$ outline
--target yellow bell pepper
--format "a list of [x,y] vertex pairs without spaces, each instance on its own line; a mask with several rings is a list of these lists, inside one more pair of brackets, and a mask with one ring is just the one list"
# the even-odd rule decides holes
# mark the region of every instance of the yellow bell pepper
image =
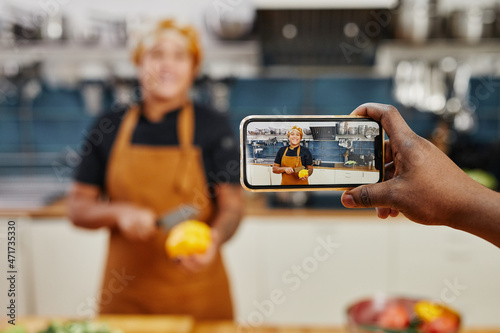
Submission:
[[425,322],[431,322],[437,319],[446,315],[450,315],[454,317],[459,318],[460,316],[453,310],[443,305],[438,304],[427,301],[421,301],[415,304],[415,313]]
[[307,169],[302,169],[304,170],[300,170],[298,174],[298,177],[301,178],[308,176],[309,174]]
[[211,229],[206,223],[195,220],[187,220],[175,226],[170,232],[167,238],[165,246],[166,246],[166,251],[169,256],[173,258],[175,257],[186,256],[205,253],[211,244]]

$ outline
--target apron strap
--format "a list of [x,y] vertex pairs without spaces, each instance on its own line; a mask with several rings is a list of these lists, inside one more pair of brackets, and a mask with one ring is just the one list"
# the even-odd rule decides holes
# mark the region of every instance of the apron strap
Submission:
[[[300,158],[300,146],[299,144],[297,151],[297,158],[295,167],[298,167],[299,166]],[[285,150],[284,154],[283,155],[284,157],[288,156],[286,155],[287,153],[289,148],[288,146]]]
[[195,125],[194,120],[194,111],[193,107],[192,102],[188,101],[182,109],[178,117],[177,127],[179,144],[181,148],[188,148],[192,146],[194,141],[194,129]]
[[115,140],[115,144],[113,150],[120,151],[127,146],[131,145],[132,137],[135,128],[138,122],[139,117],[140,113],[140,109],[139,105],[132,105],[129,109],[125,114],[119,128],[117,136]]
[[297,152],[297,156],[296,167],[300,166],[299,165],[300,159],[300,144],[299,144]]
[[285,150],[284,154],[282,155],[285,156],[286,156],[288,150],[288,146]]
[[[183,148],[192,146],[194,141],[194,112],[192,103],[188,102],[182,109],[179,114],[177,122],[177,126],[179,146]],[[120,149],[123,145],[131,145],[132,137],[140,115],[140,107],[137,105],[133,105],[126,113],[121,124],[116,142]]]

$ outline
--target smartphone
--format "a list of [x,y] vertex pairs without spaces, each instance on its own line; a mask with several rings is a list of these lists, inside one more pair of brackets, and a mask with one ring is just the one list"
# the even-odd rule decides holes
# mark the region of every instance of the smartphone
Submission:
[[255,192],[345,190],[362,185],[381,182],[384,178],[384,131],[380,123],[370,118],[357,116],[248,116],[240,122],[241,184],[245,189]]

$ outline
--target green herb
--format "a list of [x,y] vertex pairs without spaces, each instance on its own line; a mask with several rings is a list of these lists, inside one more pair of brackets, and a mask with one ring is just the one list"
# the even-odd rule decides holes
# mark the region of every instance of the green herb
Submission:
[[120,331],[114,330],[110,330],[108,326],[104,323],[100,323],[88,321],[82,322],[68,322],[63,324],[54,322],[50,324],[50,326],[45,330],[39,333],[120,333]]

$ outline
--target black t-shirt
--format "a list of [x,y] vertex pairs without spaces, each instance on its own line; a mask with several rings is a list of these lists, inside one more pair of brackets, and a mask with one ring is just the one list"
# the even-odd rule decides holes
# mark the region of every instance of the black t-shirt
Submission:
[[[303,167],[304,166],[309,166],[313,164],[313,158],[311,153],[309,149],[303,146],[300,146],[300,155]],[[286,149],[288,148],[288,150],[286,156],[291,156],[296,157],[297,155],[297,148],[293,149],[289,148],[291,147],[284,147],[280,148],[276,156],[274,163],[281,165],[281,161]]]
[[[239,156],[238,145],[230,127],[229,121],[225,115],[210,109],[196,105],[194,105],[195,122],[194,145],[199,146],[202,152],[207,181],[211,185],[221,183],[239,183]],[[86,150],[90,152],[82,157],[81,163],[76,168],[74,177],[75,181],[99,186],[105,192],[105,184],[106,172],[110,153],[123,117],[124,117],[126,110],[119,111],[106,113],[96,119],[93,125],[85,136],[85,146],[92,148]],[[178,145],[177,119],[181,109],[177,109],[165,114],[161,121],[153,123],[141,115],[134,131],[132,139],[132,144],[160,146]]]

